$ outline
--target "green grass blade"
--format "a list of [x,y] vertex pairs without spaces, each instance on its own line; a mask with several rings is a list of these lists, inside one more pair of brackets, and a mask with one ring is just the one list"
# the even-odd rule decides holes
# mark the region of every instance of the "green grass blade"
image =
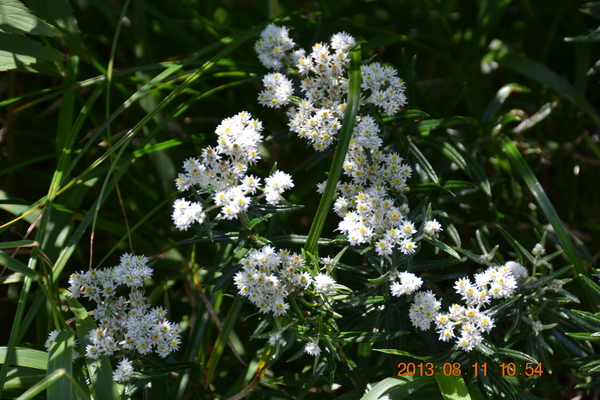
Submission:
[[204,381],[207,384],[212,383],[217,366],[229,338],[230,334],[237,319],[243,303],[239,298],[236,298],[233,305],[230,309],[224,321],[222,328],[216,341],[206,366]]
[[[121,397],[116,384],[112,378],[113,371],[111,366],[110,359],[106,356],[100,356],[97,360],[85,358],[92,387],[96,398],[110,400],[120,400]],[[89,337],[90,330],[96,329],[97,325],[84,307],[78,301],[67,296],[66,299],[72,312],[74,313],[76,321],[76,326],[82,352],[85,353],[86,346],[90,344]]]
[[441,374],[437,373],[435,377],[441,392],[445,400],[471,400],[471,396],[462,376],[457,376]]
[[21,241],[4,242],[0,243],[0,249],[13,248],[28,247],[39,246],[39,243],[33,240],[19,240]]
[[399,400],[417,391],[426,384],[436,383],[435,377],[421,376],[407,376],[405,377],[393,377],[387,378],[380,382],[361,398],[361,400],[369,400],[390,399]]
[[40,393],[56,382],[63,377],[67,376],[67,372],[63,369],[59,369],[54,371],[47,376],[41,381],[34,385],[16,399],[19,400],[29,400],[34,398]]
[[[64,370],[66,375],[72,375],[72,360],[74,340],[74,332],[60,332],[52,346],[48,358],[48,365],[47,376],[49,376],[55,371],[60,370]],[[75,388],[64,375],[59,378],[51,385],[47,388],[47,396],[51,399],[75,399]]]
[[485,111],[481,118],[481,122],[485,122],[495,116],[499,109],[504,104],[506,100],[513,92],[520,93],[529,93],[532,91],[524,86],[514,83],[510,83],[503,86],[496,94],[494,98]]
[[506,135],[500,136],[501,145],[505,152],[536,199],[554,229],[557,236],[569,259],[573,264],[578,275],[587,275],[580,258],[577,256],[577,252],[556,211],[539,182],[517,148]]
[[358,46],[350,52],[349,82],[347,108],[344,115],[342,127],[333,161],[330,170],[326,186],[309,232],[306,244],[304,248],[309,254],[315,254],[318,242],[335,194],[336,187],[342,172],[342,165],[346,155],[352,135],[355,121],[359,106],[361,86],[361,74],[360,70],[361,58],[361,48]]
[[38,275],[35,271],[29,268],[25,265],[19,261],[11,257],[4,252],[0,252],[0,265],[4,266],[11,270],[22,274],[28,277],[33,279],[37,279]]
[[43,351],[25,348],[15,348],[11,358],[10,362],[6,363],[7,347],[0,347],[0,363],[14,365],[41,370],[46,370],[48,365],[48,357],[47,353]]
[[439,184],[439,179],[433,168],[427,159],[414,143],[411,141],[409,141],[409,151],[412,156],[416,159],[418,164],[420,164],[423,170],[432,182]]
[[568,99],[591,117],[596,125],[600,126],[600,118],[594,108],[584,96],[556,73],[544,65],[538,62],[516,54],[510,53],[504,54],[497,54],[496,59],[500,64],[506,67],[524,75],[531,79],[550,87]]

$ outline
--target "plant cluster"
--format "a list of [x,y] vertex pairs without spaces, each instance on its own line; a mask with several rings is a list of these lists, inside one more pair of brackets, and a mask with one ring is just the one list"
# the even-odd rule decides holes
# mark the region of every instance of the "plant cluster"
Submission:
[[[0,148],[0,175],[10,178],[0,192],[0,210],[17,215],[0,227],[1,235],[25,232],[18,240],[0,243],[0,263],[13,273],[0,279],[9,289],[2,299],[17,306],[0,370],[1,397],[87,399],[339,399],[350,400],[468,398],[527,400],[600,396],[598,351],[600,272],[592,267],[600,254],[594,241],[596,198],[582,189],[598,184],[594,169],[600,152],[593,128],[600,120],[590,100],[599,96],[583,89],[599,65],[587,70],[597,32],[567,38],[558,51],[550,38],[585,26],[566,3],[553,0],[552,33],[544,42],[521,35],[542,11],[532,1],[488,3],[480,9],[464,1],[368,3],[357,12],[351,1],[319,2],[322,11],[302,10],[267,19],[260,7],[251,11],[242,3],[188,1],[155,10],[153,0],[106,5],[106,19],[116,27],[111,49],[105,48],[107,35],[80,35],[77,29],[92,30],[85,0],[71,3],[76,13],[52,0],[56,14],[32,1],[6,0],[5,41],[12,43],[13,61],[0,57],[0,65],[35,91],[24,94],[11,82],[0,104],[8,110],[0,141],[12,158],[11,130],[24,136],[17,149],[30,157],[16,165],[4,162],[4,147]],[[35,153],[37,139],[48,136],[38,114],[49,115],[58,106],[56,153]],[[36,191],[47,174],[29,174],[32,165],[56,162],[48,191]],[[553,61],[575,40],[577,67]],[[64,77],[64,85],[43,87],[42,74]],[[34,178],[22,193],[13,177]],[[179,25],[181,9],[197,25]],[[598,4],[584,5],[583,12],[597,17]],[[34,193],[40,200],[27,206],[22,199]],[[245,23],[254,27],[227,37]],[[41,112],[46,99],[61,99]],[[277,1],[269,3],[269,13],[277,13]],[[36,73],[34,82],[21,78]]]

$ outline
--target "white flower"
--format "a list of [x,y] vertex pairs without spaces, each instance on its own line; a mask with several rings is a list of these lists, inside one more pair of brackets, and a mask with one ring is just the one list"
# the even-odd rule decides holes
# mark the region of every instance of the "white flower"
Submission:
[[267,202],[272,205],[277,205],[282,197],[281,194],[286,190],[294,186],[292,179],[290,175],[281,171],[277,170],[269,177],[265,179],[265,194]]
[[260,93],[258,98],[259,104],[273,108],[279,108],[288,104],[293,93],[293,86],[292,81],[280,73],[272,73],[267,75],[263,78],[263,82],[265,89]]
[[537,243],[534,247],[532,251],[532,254],[537,257],[539,257],[545,254],[546,251],[545,250],[543,246],[539,243]]
[[438,311],[441,306],[441,302],[437,301],[434,294],[430,290],[425,292],[419,292],[415,294],[415,299],[409,310],[409,317],[414,326],[422,330],[427,330],[435,319],[437,317]]
[[268,341],[269,345],[274,346],[282,341],[282,333],[281,331],[277,331],[272,333],[271,334]]
[[411,273],[403,272],[397,275],[400,280],[400,283],[396,282],[392,285],[391,289],[392,295],[398,297],[404,295],[404,294],[409,295],[413,293],[420,288],[423,282],[422,279]]
[[56,338],[60,332],[60,330],[54,330],[50,332],[48,337],[45,343],[45,347],[48,352],[50,352],[51,347],[54,343],[56,339]]
[[402,253],[407,254],[412,254],[416,252],[416,243],[408,239],[404,239],[401,243],[401,245],[400,249]]
[[119,382],[128,382],[133,376],[134,369],[131,362],[128,358],[124,358],[118,363],[117,367],[113,373],[113,380]]
[[433,219],[434,220],[427,221],[425,224],[423,231],[428,235],[432,237],[435,237],[439,232],[443,230],[440,223],[437,220]]
[[327,275],[320,273],[314,278],[315,292],[320,293],[327,295],[331,295],[336,293],[335,282],[332,278]]
[[307,354],[313,356],[317,356],[321,353],[321,349],[319,347],[317,342],[310,342],[305,345],[304,350]]
[[517,262],[512,261],[508,261],[505,265],[505,267],[509,268],[510,271],[517,281],[520,281],[528,277],[528,273],[527,269]]
[[279,27],[271,23],[260,33],[260,38],[255,44],[255,49],[258,53],[259,59],[265,67],[273,69],[280,69],[283,65],[282,60],[286,55],[295,45],[294,41],[290,38],[287,28],[283,27]]
[[356,43],[354,38],[345,32],[340,32],[333,35],[331,39],[331,44],[332,48],[336,50],[340,50],[344,52],[348,52],[355,47]]

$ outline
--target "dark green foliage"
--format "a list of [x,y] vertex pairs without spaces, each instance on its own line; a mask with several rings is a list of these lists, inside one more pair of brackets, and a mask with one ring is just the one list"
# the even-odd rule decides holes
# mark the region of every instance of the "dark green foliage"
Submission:
[[[558,0],[321,1],[85,0],[29,0],[19,12],[32,20],[5,26],[0,34],[0,69],[11,69],[0,76],[0,245],[2,315],[6,328],[0,331],[0,354],[23,354],[23,348],[42,350],[51,329],[82,329],[87,311],[72,302],[74,317],[63,294],[71,272],[117,265],[120,253],[131,252],[156,259],[148,293],[152,305],[165,305],[171,321],[182,321],[184,336],[181,350],[169,359],[145,359],[145,376],[139,376],[131,398],[228,398],[249,388],[247,399],[361,399],[369,385],[375,387],[365,398],[376,398],[385,391],[409,398],[492,399],[504,394],[509,398],[556,399],[597,396],[599,388],[600,275],[594,269],[600,256],[600,130],[598,78],[598,4]],[[369,247],[351,248],[336,228],[340,218],[317,207],[322,197],[313,188],[325,179],[334,159],[334,152],[316,153],[288,130],[284,112],[258,106],[261,75],[266,73],[252,48],[259,32],[272,19],[291,28],[294,39],[304,49],[343,30],[364,41],[355,61],[376,61],[397,67],[407,86],[408,105],[395,116],[380,115],[385,147],[402,155],[415,169],[407,192],[397,198],[409,202],[416,228],[435,217],[445,229],[440,238],[425,241],[414,258],[395,254],[392,263],[420,275],[446,308],[456,301],[454,280],[486,269],[479,256],[489,254],[495,265],[514,260],[537,273],[518,296],[489,306],[497,325],[475,351],[466,354],[437,339],[436,333],[416,330],[406,316],[411,300],[389,296],[389,266]],[[265,124],[263,158],[251,172],[265,177],[274,166],[293,175],[296,186],[284,206],[257,204],[250,209],[243,227],[210,214],[206,222],[183,233],[174,229],[170,216],[176,193],[174,181],[184,161],[215,141],[214,129],[222,119],[246,110]],[[346,290],[324,307],[312,310],[309,296],[291,307],[306,319],[291,325],[275,349],[264,344],[277,326],[236,293],[232,280],[246,251],[266,244],[301,252],[316,275],[319,268],[315,258],[340,254],[334,276]],[[0,378],[8,396],[18,395],[42,382],[81,397],[91,365],[75,364],[72,371],[41,373],[24,360],[2,364]],[[420,376],[397,378],[398,362],[435,362],[436,366],[458,362],[466,373],[458,380]],[[544,373],[504,377],[500,363],[541,363]],[[307,356],[298,340],[311,340],[319,333],[324,350],[320,357]],[[110,372],[105,364],[103,375],[92,380],[95,392],[115,393],[116,387],[98,385]],[[30,51],[18,62],[4,60],[18,48]],[[537,258],[531,253],[536,243],[544,243],[548,254]],[[487,374],[474,376],[471,365],[487,363]],[[196,192],[197,200],[207,201],[209,192]],[[14,6],[15,0],[0,0],[0,6]],[[316,216],[321,228],[310,229]]]

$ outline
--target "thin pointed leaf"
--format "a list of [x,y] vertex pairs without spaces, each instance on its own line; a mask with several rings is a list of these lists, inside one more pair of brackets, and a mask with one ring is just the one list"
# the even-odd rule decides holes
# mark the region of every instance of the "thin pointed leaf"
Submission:
[[580,258],[571,239],[565,229],[563,224],[549,199],[541,185],[517,148],[507,136],[501,135],[500,137],[501,145],[509,158],[536,199],[553,228],[570,261],[574,264],[575,270],[578,275],[587,275]]
[[334,158],[332,162],[325,189],[321,197],[319,205],[309,232],[307,241],[304,249],[311,254],[316,254],[318,242],[327,217],[330,211],[332,202],[336,192],[337,184],[341,175],[343,163],[347,152],[354,128],[354,125],[359,106],[361,89],[361,73],[360,69],[361,61],[361,50],[360,45],[352,50],[349,55],[350,59],[348,97],[347,104]]
[[530,89],[524,86],[515,83],[511,83],[502,87],[496,94],[494,98],[485,111],[481,119],[481,122],[485,122],[495,116],[499,109],[504,104],[506,100],[513,92],[522,93],[529,93]]
[[[100,399],[113,400],[120,400],[121,397],[112,376],[113,372],[109,357],[105,356],[101,356],[96,360],[86,357],[85,359],[90,376],[91,384],[96,397]],[[76,322],[76,326],[82,352],[85,353],[86,346],[90,344],[89,337],[89,332],[97,328],[96,324],[85,308],[75,299],[70,298],[67,294],[66,298],[71,310],[75,316]]]
[[424,240],[431,244],[450,255],[458,260],[462,260],[459,254],[453,249],[449,246],[442,242],[434,238],[430,238],[424,237],[423,240]]
[[[43,351],[25,348],[21,348],[17,347],[12,354],[11,360],[9,364],[46,371],[48,363],[48,354]],[[6,359],[7,347],[0,347],[0,364],[4,364]]]
[[442,374],[436,374],[435,377],[441,392],[444,397],[444,400],[471,400],[471,396],[462,376],[458,376]]
[[17,260],[11,257],[5,253],[0,251],[0,265],[4,266],[13,271],[20,273],[29,277],[33,279],[37,279],[37,274],[36,272]]
[[514,53],[496,53],[496,60],[503,66],[520,73],[538,82],[548,86],[568,99],[592,118],[596,125],[600,126],[600,118],[594,108],[583,95],[572,86],[567,83],[564,79],[544,65],[536,61]]
[[409,149],[411,154],[417,159],[417,163],[421,166],[430,179],[435,183],[439,183],[439,179],[433,168],[427,159],[415,145],[409,140]]
[[405,377],[393,377],[387,378],[380,382],[362,397],[361,400],[377,400],[390,399],[399,400],[415,392],[425,385],[437,382],[434,377],[422,376],[407,376]]

